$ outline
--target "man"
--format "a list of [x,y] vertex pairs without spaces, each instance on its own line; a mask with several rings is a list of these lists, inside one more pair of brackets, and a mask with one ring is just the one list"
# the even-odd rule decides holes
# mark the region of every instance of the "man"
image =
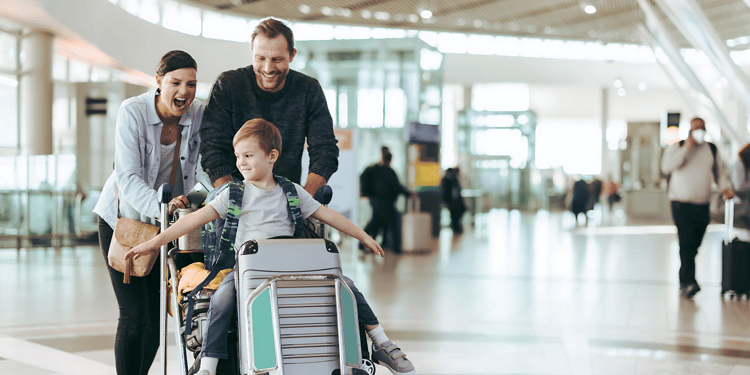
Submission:
[[705,141],[706,128],[704,120],[697,117],[691,120],[691,129],[687,139],[667,147],[662,160],[662,171],[669,176],[668,195],[671,204],[672,216],[677,228],[681,263],[679,274],[681,293],[690,300],[700,289],[695,277],[695,258],[709,222],[709,204],[711,197],[711,180],[715,180],[725,199],[731,199],[734,195],[729,177],[725,172],[725,165],[713,144]]
[[306,140],[310,158],[309,171],[304,189],[314,195],[318,188],[324,185],[338,167],[338,149],[333,131],[333,122],[321,87],[318,80],[288,68],[296,54],[292,30],[281,21],[268,17],[257,25],[251,37],[253,65],[221,73],[213,87],[204,114],[201,132],[201,147],[202,165],[216,188],[232,180],[242,178],[237,170],[231,142],[235,133],[246,121],[256,118],[262,118],[276,125],[281,133],[284,146],[273,172],[297,183],[301,181],[301,158]]
[[459,166],[454,168],[448,168],[444,176],[441,181],[442,198],[449,210],[451,219],[451,227],[455,235],[463,233],[462,217],[466,209],[465,203],[460,191],[462,190],[459,178],[460,174],[460,170]]
[[[364,195],[368,197],[372,210],[372,218],[363,230],[374,239],[382,229],[383,233],[383,242],[395,253],[401,253],[401,216],[395,206],[395,202],[401,194],[408,196],[412,193],[401,185],[395,172],[390,166],[393,157],[388,147],[382,146],[381,151],[382,157],[380,162],[367,168],[363,173],[361,180],[363,184]],[[363,245],[359,248],[364,250]]]

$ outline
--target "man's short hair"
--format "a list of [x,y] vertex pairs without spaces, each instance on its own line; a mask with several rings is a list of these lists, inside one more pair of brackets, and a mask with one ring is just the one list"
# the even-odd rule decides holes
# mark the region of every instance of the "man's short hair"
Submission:
[[694,117],[690,122],[690,123],[692,127],[693,122],[698,121],[700,121],[703,126],[705,127],[705,122],[702,118],[698,117]]
[[279,131],[275,125],[264,119],[257,118],[248,121],[238,130],[233,139],[233,146],[236,146],[238,142],[245,140],[252,137],[256,138],[262,150],[268,154],[275,148],[281,154],[282,144],[282,139]]
[[266,36],[267,38],[272,39],[281,34],[286,39],[290,55],[294,54],[294,39],[292,30],[282,21],[271,17],[261,20],[254,30],[251,36],[251,46],[252,46],[257,35],[262,34]]

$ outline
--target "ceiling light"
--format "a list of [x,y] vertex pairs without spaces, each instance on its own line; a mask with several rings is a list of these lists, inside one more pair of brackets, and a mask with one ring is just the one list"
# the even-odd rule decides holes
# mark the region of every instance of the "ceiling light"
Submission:
[[362,10],[360,13],[361,17],[365,19],[370,19],[372,16],[372,12],[368,10]]
[[474,20],[473,24],[475,28],[481,28],[483,23],[481,20]]
[[617,90],[617,94],[620,96],[625,96],[626,94],[626,90],[622,87]]
[[647,85],[643,82],[639,83],[638,86],[639,90],[644,91],[647,89]]
[[300,8],[298,8],[301,13],[308,14],[311,12],[311,7],[307,5],[303,4],[298,7]]
[[408,14],[408,20],[413,23],[417,23],[419,21],[420,17],[418,15],[414,14],[410,14],[409,16]]
[[597,10],[595,6],[593,5],[587,5],[585,6],[584,7],[584,12],[588,14],[592,14],[596,13]]
[[621,79],[615,79],[615,81],[613,83],[614,87],[618,88],[622,88],[623,87],[623,83]]
[[423,9],[425,10],[421,10],[420,13],[421,18],[426,19],[428,19],[432,17],[433,16],[433,12],[432,11],[428,9]]
[[390,18],[390,14],[387,12],[381,11],[377,11],[374,13],[374,17],[378,20],[382,21],[386,21]]
[[332,8],[326,6],[321,8],[321,13],[327,16],[332,16],[334,12]]

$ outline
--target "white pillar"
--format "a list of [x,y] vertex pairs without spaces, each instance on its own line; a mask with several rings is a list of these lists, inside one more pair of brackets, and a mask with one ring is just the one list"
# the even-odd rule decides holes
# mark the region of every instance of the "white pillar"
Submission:
[[614,168],[613,161],[610,156],[612,152],[608,149],[607,133],[609,114],[609,91],[607,87],[603,87],[601,90],[601,116],[600,120],[601,126],[601,171],[600,175],[604,178],[611,174]]
[[22,74],[19,80],[21,113],[20,121],[21,129],[21,155],[47,155],[53,153],[53,135],[52,118],[53,96],[52,64],[53,46],[53,35],[45,31],[39,30],[32,30],[24,33],[21,43],[22,58],[21,67]]

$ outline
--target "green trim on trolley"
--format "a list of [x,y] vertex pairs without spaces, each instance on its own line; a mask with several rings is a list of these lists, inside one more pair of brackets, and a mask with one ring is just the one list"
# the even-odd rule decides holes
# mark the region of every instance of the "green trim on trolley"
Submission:
[[267,370],[277,368],[277,361],[274,329],[270,291],[270,288],[266,287],[251,303],[252,341],[253,349],[253,365],[258,370]]
[[359,365],[359,348],[357,338],[359,333],[357,320],[355,318],[355,311],[356,305],[352,296],[343,283],[340,286],[341,304],[343,320],[344,334],[344,342],[345,356],[347,364],[355,366]]

